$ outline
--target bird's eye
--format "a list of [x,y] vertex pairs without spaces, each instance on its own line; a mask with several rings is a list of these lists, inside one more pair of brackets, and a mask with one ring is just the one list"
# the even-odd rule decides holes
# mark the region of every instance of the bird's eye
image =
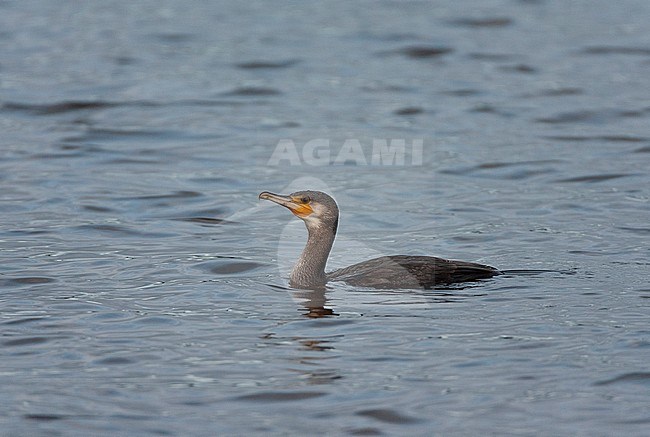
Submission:
[[310,202],[311,200],[310,198],[305,196],[300,199],[301,203],[306,204]]

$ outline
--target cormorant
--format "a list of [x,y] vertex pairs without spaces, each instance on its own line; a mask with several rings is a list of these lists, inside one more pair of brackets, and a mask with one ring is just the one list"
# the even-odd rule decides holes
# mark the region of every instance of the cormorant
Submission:
[[385,256],[365,261],[327,273],[325,271],[326,263],[336,235],[338,225],[339,209],[333,198],[323,192],[315,191],[301,191],[286,195],[280,195],[264,191],[259,195],[259,199],[269,200],[287,208],[295,215],[304,221],[308,231],[308,241],[290,276],[290,286],[296,288],[310,289],[323,287],[328,281],[342,281],[354,286],[388,289],[403,288],[423,288],[428,289],[437,286],[488,278],[501,274],[499,270],[489,266],[470,262],[451,260],[427,256],[415,256],[401,255]]

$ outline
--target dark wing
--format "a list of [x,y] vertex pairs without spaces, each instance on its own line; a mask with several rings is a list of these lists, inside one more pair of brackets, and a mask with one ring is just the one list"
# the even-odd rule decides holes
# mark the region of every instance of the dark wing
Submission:
[[489,266],[475,263],[423,256],[417,256],[396,255],[376,258],[328,273],[328,281],[342,281],[355,286],[378,288],[430,288],[441,285],[478,280],[494,276],[500,273],[497,269]]

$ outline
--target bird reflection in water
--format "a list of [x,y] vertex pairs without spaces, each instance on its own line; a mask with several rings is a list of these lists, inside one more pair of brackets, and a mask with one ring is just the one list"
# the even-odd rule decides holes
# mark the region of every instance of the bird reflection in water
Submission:
[[338,314],[334,313],[333,309],[325,307],[327,300],[324,287],[311,290],[291,290],[292,297],[302,305],[308,312],[302,314],[310,318],[320,318],[332,316],[338,316]]

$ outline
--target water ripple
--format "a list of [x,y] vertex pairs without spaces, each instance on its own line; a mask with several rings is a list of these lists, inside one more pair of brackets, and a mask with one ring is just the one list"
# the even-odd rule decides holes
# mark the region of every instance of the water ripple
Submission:
[[513,23],[513,19],[506,17],[491,17],[487,18],[462,18],[450,21],[450,23],[459,26],[463,27],[484,28],[499,28],[509,26]]
[[582,53],[594,55],[633,55],[650,56],[650,48],[642,47],[616,46],[594,46],[583,49]]
[[631,373],[626,373],[611,379],[596,382],[594,385],[609,385],[613,384],[626,383],[630,382],[635,383],[637,382],[646,384],[650,383],[650,372],[629,372]]
[[24,285],[45,284],[50,283],[55,281],[55,279],[47,277],[27,276],[29,277],[4,278],[0,278],[0,285],[7,286],[20,286]]
[[355,414],[362,416],[371,418],[380,422],[394,424],[405,424],[416,423],[420,421],[419,419],[399,413],[391,409],[367,409],[365,410],[357,411]]
[[454,51],[452,47],[438,46],[409,46],[389,51],[381,52],[380,55],[402,55],[409,58],[416,59],[422,59],[435,58],[452,53]]
[[585,110],[565,112],[552,116],[538,118],[534,121],[541,123],[550,124],[577,123],[603,123],[611,121],[618,118],[645,117],[649,111],[647,108],[638,110],[612,110],[608,109],[598,110]]
[[589,175],[567,178],[557,180],[554,182],[565,183],[576,183],[580,182],[595,183],[601,182],[609,180],[616,179],[633,176],[636,176],[636,174],[629,173],[629,174],[622,173],[618,174],[605,174]]
[[245,395],[234,398],[236,400],[255,402],[266,402],[264,403],[282,402],[301,401],[321,397],[328,394],[324,392],[301,392],[296,391],[292,392],[263,392]]
[[248,70],[273,69],[282,69],[290,67],[295,65],[300,62],[294,58],[289,60],[275,61],[263,61],[259,60],[244,62],[236,64],[237,68]]
[[619,135],[591,135],[593,136],[585,135],[556,135],[544,136],[544,138],[560,141],[575,142],[598,141],[614,142],[631,143],[646,142],[650,141],[650,137],[644,137],[623,134]]
[[277,96],[282,94],[282,92],[276,89],[267,87],[239,87],[229,91],[221,94],[225,96],[250,97],[256,97]]

